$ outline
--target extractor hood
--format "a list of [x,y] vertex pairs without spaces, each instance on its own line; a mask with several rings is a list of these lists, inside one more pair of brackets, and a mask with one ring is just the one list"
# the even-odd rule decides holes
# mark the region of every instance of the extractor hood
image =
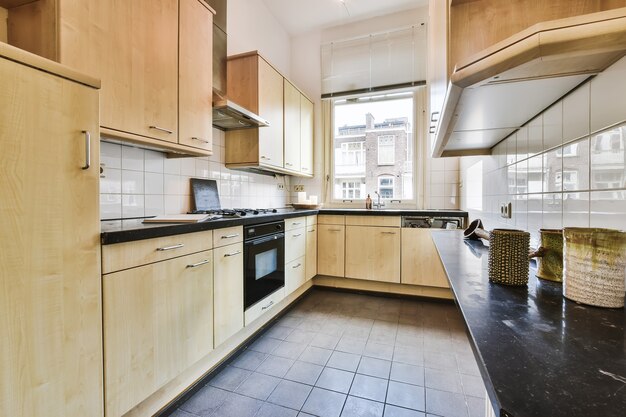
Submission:
[[213,126],[218,129],[226,131],[253,128],[258,127],[269,126],[269,122],[251,111],[233,102],[226,97],[227,85],[227,0],[208,0],[208,4],[216,11],[213,27]]

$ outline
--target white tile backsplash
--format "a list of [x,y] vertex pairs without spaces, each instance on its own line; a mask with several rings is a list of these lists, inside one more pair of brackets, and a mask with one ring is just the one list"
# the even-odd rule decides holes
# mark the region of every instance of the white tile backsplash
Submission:
[[[290,203],[288,190],[290,185],[290,178],[275,177],[230,170],[224,166],[224,133],[214,129],[214,155],[210,157],[182,158],[168,158],[165,153],[109,142],[104,138],[101,144],[101,158],[103,171],[100,177],[100,202],[102,219],[113,219],[152,216],[162,214],[178,214],[188,212],[191,208],[191,197],[190,178],[217,179],[222,208],[239,208],[243,207],[266,208],[284,207]],[[278,190],[277,184],[285,182],[286,190]]]

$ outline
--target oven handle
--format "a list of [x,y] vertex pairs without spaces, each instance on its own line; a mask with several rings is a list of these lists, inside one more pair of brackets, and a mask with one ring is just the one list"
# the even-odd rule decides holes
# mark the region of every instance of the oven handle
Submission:
[[279,233],[271,235],[256,239],[253,239],[245,242],[245,245],[253,246],[281,239],[284,239],[285,235],[284,233]]

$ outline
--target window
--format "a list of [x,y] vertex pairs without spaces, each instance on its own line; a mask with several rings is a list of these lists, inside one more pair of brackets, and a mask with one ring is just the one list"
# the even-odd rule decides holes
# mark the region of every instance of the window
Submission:
[[381,198],[391,199],[394,198],[394,177],[387,175],[379,177],[379,185],[378,190],[380,194]]
[[[394,159],[395,151],[395,136],[391,135],[378,136],[378,165],[394,165],[395,161]],[[406,153],[408,155],[408,147]]]
[[414,190],[415,184],[414,162],[416,145],[414,143],[414,91],[399,92],[342,99],[335,99],[332,104],[333,129],[330,146],[331,150],[330,179],[332,186],[330,191],[335,201],[348,200],[363,200],[369,194],[374,198],[374,192],[378,191],[383,199],[414,200],[416,194]]

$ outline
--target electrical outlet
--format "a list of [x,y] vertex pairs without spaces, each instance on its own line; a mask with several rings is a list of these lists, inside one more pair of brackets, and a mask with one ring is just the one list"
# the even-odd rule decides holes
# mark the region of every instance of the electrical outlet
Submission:
[[303,192],[304,190],[304,185],[294,185],[294,192]]
[[506,203],[501,203],[500,206],[500,216],[503,218],[512,218],[512,204],[513,203],[510,202]]
[[283,190],[285,189],[285,185],[283,183],[279,183],[277,184],[278,190]]

